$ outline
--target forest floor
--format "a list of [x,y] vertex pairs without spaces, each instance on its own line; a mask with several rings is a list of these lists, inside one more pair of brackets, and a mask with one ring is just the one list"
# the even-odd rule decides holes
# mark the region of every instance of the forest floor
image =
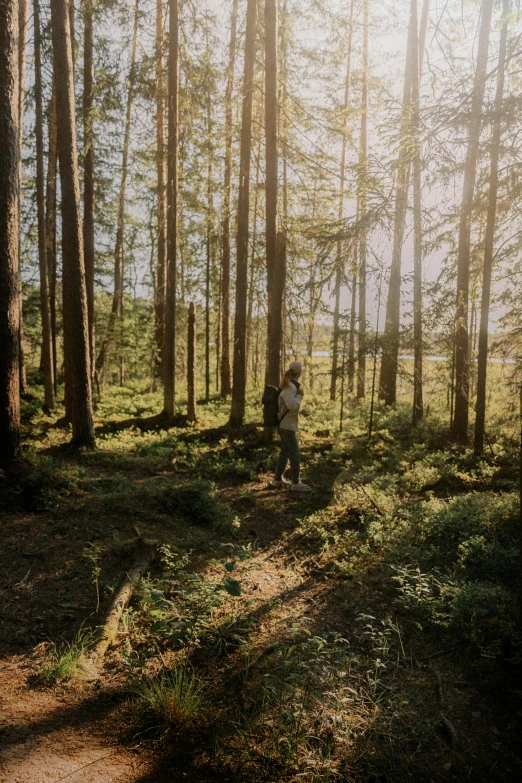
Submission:
[[[31,464],[15,488],[1,484],[2,540],[0,590],[0,783],[235,781],[249,783],[284,781],[516,781],[522,775],[520,751],[522,642],[516,628],[519,509],[517,456],[508,435],[498,435],[487,456],[479,461],[469,450],[448,448],[445,427],[433,417],[412,433],[406,414],[379,412],[377,432],[368,444],[363,423],[367,410],[352,408],[343,435],[336,434],[329,414],[310,404],[301,437],[305,463],[304,477],[314,488],[307,496],[269,488],[274,452],[250,426],[232,443],[218,427],[226,422],[227,405],[216,401],[201,409],[198,427],[147,432],[135,427],[111,431],[107,421],[152,411],[153,403],[142,394],[136,404],[132,390],[115,390],[98,410],[98,451],[72,454],[61,446],[67,435],[26,404],[26,450]],[[96,679],[88,679],[79,665],[111,595],[136,558],[136,530],[160,543],[158,557],[137,589],[121,623],[118,640]]]

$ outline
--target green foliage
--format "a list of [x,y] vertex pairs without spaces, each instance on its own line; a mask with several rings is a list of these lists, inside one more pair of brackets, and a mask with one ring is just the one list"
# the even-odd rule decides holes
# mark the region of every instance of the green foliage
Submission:
[[199,479],[194,481],[188,481],[167,491],[163,499],[163,504],[166,511],[175,516],[180,516],[192,524],[213,527],[224,532],[232,533],[237,528],[238,523],[228,507],[221,503],[217,497],[215,487],[212,483]]
[[161,674],[156,678],[143,682],[135,688],[134,697],[128,705],[127,710],[132,722],[133,732],[137,735],[143,734],[161,736],[179,734],[178,740],[186,741],[189,734],[202,728],[206,722],[202,710],[204,690],[203,685],[187,667],[181,666],[173,671]]
[[93,639],[92,632],[81,629],[71,643],[65,640],[59,643],[52,643],[46,652],[45,656],[38,673],[38,678],[44,683],[49,685],[70,680],[80,673],[80,665],[82,657],[87,653],[92,645]]

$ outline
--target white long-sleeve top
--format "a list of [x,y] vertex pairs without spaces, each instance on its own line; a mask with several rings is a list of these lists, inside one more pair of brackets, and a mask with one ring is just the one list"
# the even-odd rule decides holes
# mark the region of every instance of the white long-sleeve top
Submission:
[[280,392],[279,399],[279,410],[280,428],[297,432],[298,428],[299,410],[303,396],[297,387],[292,383],[290,387],[284,389]]

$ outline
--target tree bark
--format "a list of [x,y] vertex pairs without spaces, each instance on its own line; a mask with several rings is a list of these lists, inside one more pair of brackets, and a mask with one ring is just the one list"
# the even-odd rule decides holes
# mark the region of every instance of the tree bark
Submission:
[[246,381],[246,325],[247,279],[249,224],[251,142],[252,110],[253,102],[254,71],[257,5],[256,0],[248,0],[247,11],[243,89],[238,209],[236,284],[236,301],[234,325],[234,348],[232,400],[230,421],[231,427],[241,427],[245,411]]
[[420,61],[417,13],[417,0],[412,1],[412,19],[414,31],[412,56],[410,61],[412,72],[411,79],[413,167],[413,203],[414,239],[413,313],[414,361],[414,388],[412,422],[414,426],[423,418],[423,374],[422,299],[422,193],[421,170],[420,127]]
[[485,429],[486,393],[488,346],[489,313],[490,307],[491,283],[493,262],[498,188],[498,173],[502,127],[502,116],[508,22],[509,3],[504,0],[504,20],[501,33],[498,61],[497,81],[494,110],[493,132],[491,146],[491,158],[489,184],[487,221],[485,238],[483,276],[479,335],[478,360],[477,395],[474,446],[475,454],[483,452]]
[[483,0],[482,6],[475,75],[471,103],[467,152],[466,156],[460,217],[457,269],[456,324],[455,363],[455,403],[452,427],[452,436],[457,442],[466,443],[468,436],[469,398],[469,348],[468,327],[469,281],[471,246],[471,228],[475,185],[482,119],[482,109],[485,89],[493,0]]
[[[367,177],[368,173],[367,156],[367,122],[368,100],[368,41],[369,11],[368,6],[369,0],[364,0],[363,17],[363,48],[361,112],[361,129],[358,183],[358,191],[359,213],[362,219],[366,216],[367,205]],[[359,319],[358,342],[357,391],[357,399],[365,398],[366,365],[366,295],[367,273],[367,242],[366,231],[364,228],[359,245]]]
[[62,201],[63,294],[64,355],[66,382],[69,386],[71,406],[70,411],[74,445],[91,447],[95,446],[93,425],[87,303],[80,204],[80,191],[76,150],[76,129],[72,49],[66,0],[54,0],[51,5],[52,35],[57,108],[58,148]]
[[189,305],[188,318],[188,331],[187,354],[187,391],[188,403],[187,420],[190,422],[197,422],[196,400],[197,398],[196,391],[196,306],[194,302]]
[[165,137],[165,95],[163,50],[164,38],[163,0],[156,0],[156,39],[155,44],[156,66],[156,156],[157,180],[158,234],[155,309],[155,334],[157,371],[159,376],[163,376],[163,356],[165,313],[166,279],[166,245],[167,241],[166,204]]
[[98,377],[102,372],[110,345],[114,337],[114,332],[118,322],[120,327],[120,369],[122,360],[122,326],[124,290],[125,236],[124,237],[125,222],[126,190],[127,186],[131,123],[135,91],[136,69],[137,36],[138,32],[140,0],[135,0],[133,35],[132,40],[125,125],[123,145],[121,179],[118,201],[117,218],[117,226],[114,259],[114,290],[111,311],[108,324],[96,362],[96,373]]
[[36,162],[36,192],[37,214],[38,248],[40,287],[40,302],[42,325],[42,361],[44,381],[44,406],[47,412],[55,408],[55,397],[53,367],[51,316],[50,312],[49,281],[46,253],[45,192],[42,83],[40,8],[39,0],[33,0],[34,42],[34,79]]
[[21,455],[20,436],[20,377],[19,372],[20,338],[19,210],[20,177],[19,160],[20,145],[19,132],[19,103],[20,99],[18,47],[19,33],[19,0],[4,0],[0,5],[0,137],[2,141],[2,154],[0,158],[0,344],[2,348],[0,352],[0,464],[5,464],[17,459]]
[[[18,31],[19,35],[18,46],[18,82],[19,86],[18,107],[19,179],[20,186],[19,203],[19,209],[21,209],[22,191],[22,164],[23,142],[23,125],[25,98],[26,43],[28,20],[28,0],[19,0]],[[27,390],[27,383],[26,370],[23,349],[23,310],[22,281],[19,277],[19,292],[20,302],[19,306],[20,332],[19,368],[20,380],[20,392],[24,394]],[[21,235],[19,241],[18,259],[21,264]],[[19,217],[19,230],[21,230],[21,221]]]
[[[348,121],[348,111],[351,75],[351,64],[352,44],[354,0],[351,0],[350,11],[348,47],[344,98],[342,114],[342,143],[339,196],[338,221],[342,221],[344,209],[344,199],[346,168],[346,156]],[[341,288],[344,271],[344,260],[342,250],[342,243],[339,239],[337,244],[336,255],[335,287],[334,294],[335,298],[333,332],[330,395],[332,401],[336,400],[336,391],[338,368],[339,325],[340,313],[340,298]]]
[[277,0],[265,0],[265,131],[266,153],[266,253],[267,275],[267,352],[266,383],[278,386],[281,374],[281,354],[284,283],[277,285],[276,277],[280,283],[279,259],[277,253],[277,240],[278,224],[277,213],[278,191],[278,139],[277,124],[278,106],[277,83],[278,76],[277,47]]
[[168,170],[167,197],[167,278],[163,364],[164,364],[164,413],[171,420],[175,414],[175,374],[176,308],[176,272],[177,250],[178,212],[178,102],[179,80],[179,33],[178,0],[169,0],[169,51],[168,74]]
[[226,398],[231,392],[230,341],[230,251],[231,191],[233,129],[232,104],[236,46],[238,4],[239,0],[233,0],[231,15],[231,28],[226,92],[225,97],[225,128],[226,140],[225,157],[223,218],[222,283],[221,287],[222,309],[222,344],[221,367],[221,397]]
[[57,382],[57,338],[56,305],[57,255],[56,230],[56,200],[58,160],[57,149],[56,95],[53,78],[52,93],[48,109],[48,135],[49,141],[45,204],[46,240],[46,255],[49,280],[49,297],[53,366],[53,373],[56,396]]
[[207,102],[207,122],[208,144],[207,185],[207,215],[206,238],[206,259],[205,282],[205,401],[207,404],[210,400],[210,300],[211,276],[211,262],[213,234],[212,218],[213,212],[212,179],[212,147],[211,143],[212,135],[211,110],[210,79],[209,79]]
[[84,211],[83,234],[88,313],[89,342],[91,361],[91,376],[94,380],[95,362],[94,300],[95,229],[94,148],[93,113],[94,83],[94,37],[93,28],[94,6],[95,0],[83,0],[84,32],[84,69],[83,73],[84,81],[83,104],[84,150]]

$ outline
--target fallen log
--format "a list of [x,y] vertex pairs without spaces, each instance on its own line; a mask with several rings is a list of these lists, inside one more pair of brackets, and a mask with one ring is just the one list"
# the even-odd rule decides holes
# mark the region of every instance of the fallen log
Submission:
[[109,648],[115,645],[122,615],[132,596],[135,587],[140,578],[144,575],[152,563],[156,554],[158,546],[157,542],[146,539],[137,531],[139,537],[137,543],[137,555],[133,566],[126,574],[119,587],[115,590],[107,610],[104,623],[96,629],[94,645],[89,654],[82,659],[79,666],[83,676],[89,678],[95,678]]

